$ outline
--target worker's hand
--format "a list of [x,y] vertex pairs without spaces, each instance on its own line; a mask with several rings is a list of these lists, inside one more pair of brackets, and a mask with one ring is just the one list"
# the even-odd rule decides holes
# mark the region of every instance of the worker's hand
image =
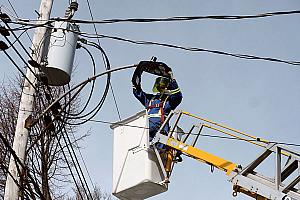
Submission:
[[135,87],[139,88],[138,87],[140,88],[141,86],[141,76],[143,72],[143,67],[139,65],[138,65],[135,70],[132,77],[132,83]]
[[134,76],[132,79],[132,84],[137,88],[141,88],[141,77],[138,76]]
[[174,76],[172,71],[171,69],[168,73],[170,79],[173,80],[174,78]]

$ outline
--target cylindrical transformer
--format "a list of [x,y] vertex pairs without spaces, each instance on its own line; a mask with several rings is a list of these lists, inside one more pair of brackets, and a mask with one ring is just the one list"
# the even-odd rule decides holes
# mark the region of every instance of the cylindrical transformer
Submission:
[[77,43],[79,27],[75,24],[59,21],[54,23],[55,24],[51,34],[49,47],[48,54],[47,64],[44,70],[48,80],[49,85],[57,86],[61,86],[69,83],[72,70],[73,66],[74,57]]

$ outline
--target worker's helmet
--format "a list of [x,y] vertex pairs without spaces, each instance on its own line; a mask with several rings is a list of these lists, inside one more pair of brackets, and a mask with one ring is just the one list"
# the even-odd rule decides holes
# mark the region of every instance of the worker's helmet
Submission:
[[152,91],[155,92],[162,92],[168,87],[170,80],[169,78],[163,77],[157,77],[154,84]]

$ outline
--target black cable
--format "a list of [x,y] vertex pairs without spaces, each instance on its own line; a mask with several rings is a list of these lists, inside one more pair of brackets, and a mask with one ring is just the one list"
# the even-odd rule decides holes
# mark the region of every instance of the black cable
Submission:
[[[25,47],[18,38],[14,32],[15,31],[11,31],[11,32],[18,42],[22,48],[26,53],[31,60],[34,60],[32,56],[31,54],[30,56],[30,54]],[[8,23],[5,23],[9,30],[11,29],[11,28]]]
[[[77,113],[68,113],[68,115],[73,116],[77,116],[83,113],[84,111],[87,107],[90,102],[93,92],[94,92],[95,80],[93,80],[92,83],[91,89],[86,102],[82,109]],[[96,75],[96,66],[95,61],[91,53],[85,46],[81,45],[79,46],[84,49],[88,54],[89,55],[92,62],[93,68],[93,75]]]
[[83,20],[73,19],[69,20],[58,18],[53,18],[50,20],[59,21],[68,21],[76,23],[94,24],[98,23],[99,24],[108,24],[126,22],[142,23],[161,22],[170,22],[183,21],[202,20],[206,19],[215,20],[239,20],[248,19],[263,18],[276,16],[285,15],[300,14],[300,10],[295,10],[291,11],[284,11],[272,12],[264,13],[253,15],[218,15],[196,16],[179,16],[164,18],[136,18],[118,19],[94,20]]
[[[109,80],[109,85],[111,89],[114,102],[117,112],[119,119],[120,121],[121,119],[121,117],[118,105],[116,99],[115,94],[111,83]],[[92,21],[94,21],[94,19],[90,5],[89,0],[87,0],[87,3],[89,11]],[[105,58],[103,53],[102,56],[103,61],[106,65],[106,70],[109,70],[110,69],[110,65],[109,67],[106,61],[105,63]],[[97,29],[95,23],[93,23],[94,30],[96,34],[97,36],[98,34]],[[100,41],[98,37],[97,39],[98,45],[101,46],[100,43]]]
[[[26,33],[26,30],[23,30],[21,34],[19,34],[18,39],[20,39],[21,36],[25,33]],[[18,41],[17,39],[16,39],[11,43],[14,44]],[[7,47],[10,48],[12,46]],[[10,29],[9,29],[10,31],[12,30]]]
[[[72,119],[78,119],[89,116],[89,119],[91,119],[99,112],[103,105],[107,96],[109,89],[109,85],[111,74],[109,71],[107,74],[107,79],[105,89],[103,93],[102,97],[97,105],[90,111],[85,114],[81,115],[83,116],[71,117],[67,116],[67,118]],[[101,51],[105,58],[106,64],[107,62],[108,69],[110,69],[110,63],[108,58],[104,50],[97,44],[92,42],[88,42],[87,44],[97,48],[97,49]],[[80,125],[85,123],[83,120],[82,122],[76,123],[67,123],[70,125]]]
[[[65,143],[70,156],[75,169],[77,173],[79,179],[81,183],[82,189],[83,187],[84,192],[88,199],[89,199],[89,194],[92,200],[93,198],[88,185],[86,181],[86,179],[84,175],[77,157],[72,145],[72,143],[68,135],[67,131],[65,127],[67,118],[66,117],[66,112],[61,120],[62,123],[60,125],[61,129],[60,130],[63,139]],[[65,103],[69,105],[68,108],[68,112],[70,112],[71,107],[70,103],[73,97],[70,97],[70,98],[69,102],[65,101]],[[88,191],[87,193],[85,186],[86,188],[87,186]],[[76,164],[74,161],[74,158],[75,157]],[[69,147],[70,144],[70,149]],[[72,151],[69,150],[71,149]],[[66,106],[65,108],[67,108]],[[65,137],[66,134],[66,138]],[[67,140],[65,139],[67,138]],[[72,156],[72,152],[73,154]],[[78,170],[79,167],[79,171]],[[80,171],[80,173],[78,172]],[[84,183],[82,182],[84,181]],[[53,100],[53,97],[52,98]],[[82,180],[83,178],[83,181]]]
[[83,199],[84,199],[81,193],[81,191],[79,185],[78,185],[74,175],[72,171],[71,167],[68,161],[67,162],[67,157],[64,151],[59,139],[58,139],[56,135],[57,141],[62,152],[66,162],[67,166],[68,167],[74,182],[79,194],[82,200]]
[[56,21],[67,21],[75,23],[97,24],[104,24],[121,23],[126,22],[141,23],[162,22],[170,22],[183,21],[204,20],[234,20],[253,19],[271,17],[277,16],[288,15],[300,14],[300,10],[292,10],[290,11],[278,11],[274,12],[260,13],[253,15],[217,15],[195,16],[176,16],[164,18],[135,18],[119,19],[115,19],[93,20],[83,20],[75,19],[55,18],[51,18],[50,20],[28,19],[24,19],[18,18],[18,23],[23,22],[27,22],[40,21],[38,22],[46,21],[50,23]]
[[[74,163],[74,166],[79,178],[83,188],[87,187],[88,193],[85,191],[87,197],[89,200],[89,196],[90,194],[90,198],[93,199],[93,197],[90,190],[81,167],[75,152],[73,146],[72,148],[72,143],[64,126],[63,128],[64,132],[62,133],[62,137],[64,140],[66,144],[66,146],[68,150],[73,163]],[[84,183],[82,182],[81,178],[83,179]],[[72,152],[74,156],[74,158],[73,159]],[[79,172],[77,168],[77,166],[79,168]],[[69,148],[70,145],[70,150]],[[75,157],[75,162],[74,160]]]
[[[128,66],[124,66],[105,71],[95,75],[95,76],[90,77],[86,80],[85,80],[71,88],[71,89],[64,93],[53,101],[41,114],[37,117],[31,125],[31,127],[35,125],[51,108],[53,105],[57,103],[63,98],[67,95],[68,95],[73,91],[79,88],[78,94],[84,87],[85,87],[87,83],[91,82],[93,80],[97,79],[97,78],[107,74],[110,73],[122,70],[133,68],[134,68],[138,65],[130,65]],[[63,108],[62,110],[64,110]]]
[[[66,135],[73,153],[75,157],[76,162],[79,167],[80,173],[81,171],[81,176],[83,177],[85,184],[88,189],[88,191],[92,198],[93,198],[91,194],[90,190],[83,173],[79,163],[77,157],[71,144],[71,141],[68,135],[66,128],[64,126],[60,126],[62,127],[64,131],[65,132],[61,134],[62,137],[65,133]],[[90,180],[91,184],[92,184],[93,188],[95,188],[92,180],[88,170],[85,162],[80,150],[80,148],[78,148],[78,150],[80,154],[82,160],[86,171]],[[73,134],[75,144],[78,146],[76,139],[72,131],[72,136]],[[70,114],[70,111],[71,107],[69,103],[68,109],[69,108],[67,113]],[[60,121],[65,121],[66,119],[66,113],[63,117],[64,118]],[[50,90],[49,91],[51,100],[53,97]],[[71,99],[71,95],[69,95],[69,99]],[[65,104],[67,104],[67,102],[65,99]],[[65,89],[63,86],[64,91],[65,93]],[[49,86],[48,89],[50,89]],[[75,165],[74,165],[75,167],[77,166]],[[83,184],[82,186],[84,186]],[[95,68],[94,69],[95,71]],[[70,154],[71,156],[71,153]]]
[[[37,24],[33,24],[21,22],[15,21],[17,22],[11,21],[10,21],[5,22],[11,24],[16,24],[21,26],[23,28],[11,28],[10,31],[14,31],[27,30],[38,28],[38,27],[53,28],[51,25],[52,22],[55,22],[50,20],[48,22],[48,19],[45,23]],[[25,26],[28,26],[26,29]],[[41,19],[40,21],[42,21]]]
[[[69,164],[65,153],[60,142],[60,138],[58,138],[57,134],[60,133],[61,133],[62,138],[63,138],[70,156],[72,163],[75,163],[71,152],[69,148],[69,146],[69,145],[73,145],[71,143],[68,145],[68,144],[64,135],[65,134],[67,134],[65,127],[63,123],[60,123],[58,130],[56,132],[55,136],[62,151],[66,162],[70,172],[74,181],[78,191],[80,193],[81,199],[82,197],[81,192],[79,186],[78,186],[72,170]],[[88,198],[89,198],[82,181],[81,176],[80,176],[76,165],[74,165],[76,171],[80,181],[83,189],[87,197]],[[40,98],[42,104],[45,106],[45,104],[42,98]],[[53,97],[50,90],[49,89],[50,94],[49,94],[52,99],[53,99]],[[65,118],[63,115],[63,119],[60,120],[63,122],[65,121]],[[47,130],[48,126],[44,129]],[[71,102],[72,98],[71,98],[69,102]],[[50,99],[46,99],[49,101],[50,103]],[[74,154],[76,158],[76,154],[74,152]],[[67,107],[68,105],[64,106]],[[43,89],[45,89],[44,86]],[[69,108],[70,110],[70,105]],[[54,122],[49,122],[52,123]],[[80,166],[79,167],[81,170]],[[74,96],[73,98],[75,98]],[[45,93],[45,90],[44,91]],[[88,189],[89,191],[89,188]],[[90,191],[89,192],[90,194]]]
[[[0,138],[4,144],[8,149],[11,153],[11,154],[16,162],[16,166],[17,164],[17,163],[25,170],[26,170],[26,166],[22,163],[20,159],[16,154],[12,147],[11,147],[9,143],[6,139],[2,134],[0,134]],[[46,199],[43,195],[39,188],[39,187],[35,182],[31,175],[29,173],[27,174],[29,179],[31,179],[33,185],[35,189],[40,196],[40,197],[42,200],[46,200]]]
[[[138,128],[145,129],[149,129],[149,127],[145,127],[141,126],[130,125],[118,122],[112,122],[101,120],[95,120],[91,119],[87,121],[91,122],[100,123],[114,125],[126,126],[127,127]],[[201,136],[214,138],[225,139],[234,140],[245,141],[262,142],[254,139],[247,139],[231,137],[224,136],[220,136],[208,134],[201,134]],[[282,142],[272,141],[268,141],[268,143],[283,144],[281,145],[293,146],[300,147],[300,144],[290,143]],[[179,131],[173,131],[179,133],[180,133],[184,135],[187,134]],[[189,133],[192,135],[199,135],[199,133]],[[82,120],[87,120],[85,119],[79,119]]]
[[172,44],[163,43],[148,41],[141,41],[143,40],[138,41],[119,37],[100,34],[96,35],[87,33],[74,31],[76,33],[77,33],[82,36],[88,38],[104,38],[127,42],[139,45],[153,45],[166,47],[171,48],[179,49],[187,51],[196,52],[204,52],[221,55],[229,56],[242,59],[255,60],[261,60],[265,61],[283,63],[285,64],[298,66],[300,65],[300,61],[285,60],[276,58],[268,57],[262,57],[253,55],[241,54],[236,54],[217,50],[213,50],[195,47],[188,47],[180,46]]
[[[9,44],[17,54],[19,57],[24,63],[34,76],[38,79],[38,78],[35,71],[31,68],[27,62],[19,52],[14,46],[8,38],[7,36],[4,36],[7,41]],[[28,53],[23,45],[23,43],[22,45],[20,41],[18,42],[21,44],[22,48],[24,48],[26,52],[26,54],[27,52],[29,56],[30,54]],[[14,34],[13,34],[16,38],[17,39],[16,35]],[[30,58],[32,58],[31,55]]]
[[[79,153],[84,166],[88,176],[93,188],[95,188],[94,184],[91,177],[86,164],[85,162],[82,154],[80,148],[78,148],[78,151]],[[74,140],[77,146],[78,146],[77,142],[76,142],[74,134],[72,133]]]
[[[8,1],[10,5],[13,10],[13,11],[18,18],[19,18],[19,17],[15,9],[14,8],[14,7],[10,1],[11,0],[8,0]],[[33,42],[30,37],[26,29],[26,34],[32,44],[33,44]]]
[[252,55],[242,54],[237,54],[216,50],[211,50],[202,48],[194,47],[188,47],[180,46],[172,44],[154,42],[150,41],[137,41],[123,38],[119,37],[103,35],[102,34],[97,36],[88,36],[84,34],[80,34],[84,37],[91,38],[99,37],[111,39],[120,41],[127,42],[139,45],[153,45],[166,47],[171,48],[179,49],[187,51],[196,52],[205,52],[209,53],[222,55],[234,57],[243,59],[256,60],[261,60],[275,62],[287,64],[291,65],[300,66],[300,61],[289,61],[275,58],[267,57],[261,57]]
[[5,54],[13,64],[18,70],[22,75],[35,90],[36,90],[36,87],[35,86],[28,78],[24,73],[15,62],[11,57],[6,51],[7,50],[3,50],[3,51]]

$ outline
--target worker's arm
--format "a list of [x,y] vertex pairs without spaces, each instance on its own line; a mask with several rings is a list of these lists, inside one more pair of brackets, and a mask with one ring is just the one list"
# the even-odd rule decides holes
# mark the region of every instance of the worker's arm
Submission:
[[152,94],[148,94],[144,92],[141,88],[142,87],[137,87],[133,85],[133,93],[136,98],[146,107],[148,107],[149,103],[149,102],[152,98],[153,96]]
[[171,107],[172,111],[173,110],[181,103],[183,97],[179,87],[175,79],[175,78],[172,77],[171,81],[167,89],[169,90],[170,94],[170,95],[168,99],[169,99],[169,103]]
[[142,89],[141,86],[141,76],[143,72],[143,68],[138,65],[133,75],[132,80],[133,93],[136,98],[146,107],[148,106],[149,102],[151,99],[153,95],[145,93]]

